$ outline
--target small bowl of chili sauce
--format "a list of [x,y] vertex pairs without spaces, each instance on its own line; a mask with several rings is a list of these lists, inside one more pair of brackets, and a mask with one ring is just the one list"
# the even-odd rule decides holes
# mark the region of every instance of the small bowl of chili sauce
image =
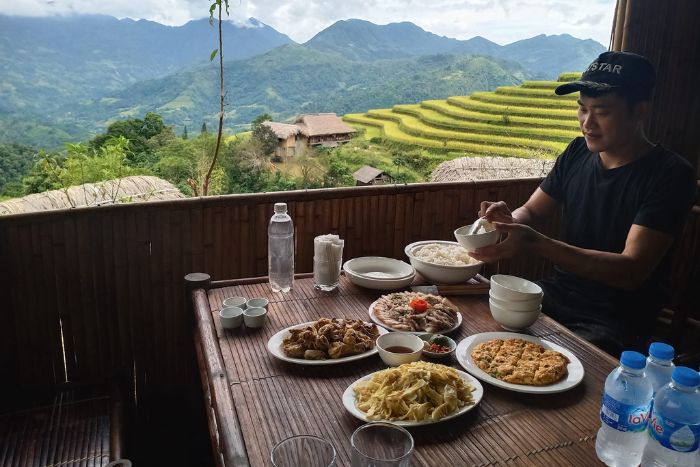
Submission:
[[453,353],[456,348],[456,342],[452,339],[450,337],[439,334],[422,334],[419,336],[423,341],[424,345],[423,352],[426,356],[433,358],[443,358]]

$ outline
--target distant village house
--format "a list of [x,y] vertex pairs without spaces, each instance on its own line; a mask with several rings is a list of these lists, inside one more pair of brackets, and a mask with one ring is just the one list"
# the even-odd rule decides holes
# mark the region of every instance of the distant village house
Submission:
[[315,113],[300,115],[293,124],[266,121],[262,123],[268,126],[276,133],[278,140],[278,146],[275,155],[279,157],[292,156],[303,153],[306,148],[322,146],[327,147],[334,147],[348,142],[355,134],[356,130],[346,124],[334,113]]
[[377,185],[389,184],[393,183],[393,178],[385,172],[379,169],[369,166],[364,166],[352,174],[356,182],[356,186]]

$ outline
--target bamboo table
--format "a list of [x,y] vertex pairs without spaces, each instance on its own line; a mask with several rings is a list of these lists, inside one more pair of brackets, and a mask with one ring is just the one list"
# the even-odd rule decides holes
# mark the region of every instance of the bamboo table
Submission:
[[[386,367],[377,355],[341,365],[303,366],[277,360],[268,353],[266,343],[273,334],[289,326],[326,317],[368,318],[368,307],[381,293],[357,287],[342,277],[339,289],[330,294],[314,290],[311,277],[297,279],[290,294],[272,293],[265,278],[209,283],[207,275],[189,275],[188,279],[196,321],[195,339],[215,459],[218,465],[236,465],[268,466],[270,449],[280,440],[296,434],[313,434],[330,440],[336,448],[339,467],[350,465],[350,434],[363,423],[345,411],[341,398],[345,389],[358,378]],[[585,377],[578,386],[566,392],[548,395],[516,393],[484,383],[484,396],[477,408],[457,418],[436,424],[410,429],[415,441],[412,466],[512,465],[591,466],[600,464],[595,455],[594,442],[599,423],[599,407],[605,378],[617,362],[599,349],[584,341],[548,317],[542,316],[528,331],[535,336],[543,337],[572,351],[583,362]],[[262,329],[223,330],[216,314],[227,296],[267,297],[270,301],[267,323]],[[461,328],[449,334],[457,341],[476,333],[502,330],[490,315],[484,296],[454,296],[449,298],[458,306],[464,318]],[[454,355],[439,361],[460,368]]]

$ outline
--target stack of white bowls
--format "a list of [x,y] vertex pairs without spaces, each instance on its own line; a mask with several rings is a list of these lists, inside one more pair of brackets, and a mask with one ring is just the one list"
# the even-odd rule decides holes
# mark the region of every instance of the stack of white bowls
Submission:
[[355,284],[364,287],[377,290],[393,290],[403,288],[409,285],[413,281],[415,274],[414,268],[410,265],[402,261],[391,258],[383,257],[359,257],[348,261],[342,266],[348,279]]
[[506,275],[494,275],[490,277],[491,284],[489,305],[493,317],[503,328],[513,331],[521,330],[533,324],[540,315],[542,307],[543,292],[540,286],[528,280],[514,276]]

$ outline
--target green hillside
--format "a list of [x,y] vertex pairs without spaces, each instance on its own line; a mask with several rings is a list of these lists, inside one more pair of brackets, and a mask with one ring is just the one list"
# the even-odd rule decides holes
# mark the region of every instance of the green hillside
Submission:
[[396,105],[389,109],[374,109],[362,114],[345,114],[344,121],[357,128],[372,128],[372,133],[379,131],[382,137],[390,142],[447,152],[467,152],[474,155],[517,157],[556,157],[572,139],[580,135],[577,117],[577,94],[558,96],[554,94],[554,88],[563,82],[576,79],[581,75],[576,73],[561,74],[558,81],[524,81],[520,86],[500,86],[493,92],[475,92],[468,96],[456,96],[443,100],[427,100],[414,105]]

